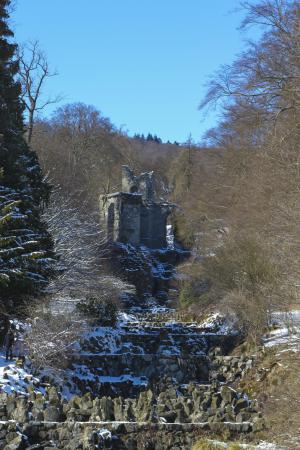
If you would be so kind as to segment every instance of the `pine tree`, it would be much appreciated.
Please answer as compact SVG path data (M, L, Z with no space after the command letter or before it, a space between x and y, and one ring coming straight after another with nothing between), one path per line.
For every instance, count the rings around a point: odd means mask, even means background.
M153 141L153 137L151 133L148 133L146 140L149 141Z
M0 0L0 172L0 300L2 301L11 297L16 300L25 295L33 294L47 284L47 280L53 271L52 246L52 241L41 218L42 207L47 202L50 192L50 188L43 180L42 173L36 155L27 145L24 136L23 106L20 97L21 89L20 85L16 80L16 75L18 71L18 64L15 59L16 45L10 42L14 35L8 25L8 10L11 0Z

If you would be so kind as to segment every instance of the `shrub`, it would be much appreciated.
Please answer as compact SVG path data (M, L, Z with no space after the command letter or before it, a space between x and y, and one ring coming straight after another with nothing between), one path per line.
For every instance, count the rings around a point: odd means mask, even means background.
M270 315L275 309L285 307L289 300L287 294L282 294L281 284L283 271L266 244L255 235L250 236L236 233L235 235L228 236L216 250L214 256L208 256L201 261L190 264L185 271L185 276L181 286L179 296L180 304L184 307L192 305L192 309L200 313L204 310L216 308L221 312L226 314L235 315L238 320L237 324L242 332L255 342L268 327Z
M202 440L198 442L192 447L192 450L227 450L241 450L244 448L243 447L236 443L228 443L230 444L213 442L209 440Z
M108 326L115 326L117 319L117 315L118 309L117 305L114 301L104 298L93 296L87 297L85 301L82 301L77 304L77 309L95 325Z
M216 445L211 442L210 442L207 440L202 440L198 442L192 447L192 450L217 450L217 449Z
M238 236L229 237L224 243L216 252L216 256L206 258L203 265L205 275L214 282L215 286L223 291L228 292L234 289L241 289L254 295L261 290L261 285L271 285L275 283L279 275L279 268L268 254L268 250L264 244L255 236Z
M171 222L172 222L175 239L185 247L189 249L192 248L195 242L195 234L191 222L181 210L181 212L175 211L171 216Z
M203 275L210 280L213 287L210 295L214 302L217 301L218 307L225 312L234 313L237 317L240 326L243 332L254 340L257 340L267 327L270 313L277 308L280 301L280 288L281 270L277 263L268 252L268 247L255 236L247 236L239 235L227 239L222 247L218 249L215 256L207 258L203 264Z
M55 372L64 369L68 366L71 359L73 346L79 339L83 331L83 323L76 314L62 313L54 313L49 309L42 311L41 308L37 308L29 321L31 324L27 328L24 337L25 348L30 362L36 370L45 369L50 369Z

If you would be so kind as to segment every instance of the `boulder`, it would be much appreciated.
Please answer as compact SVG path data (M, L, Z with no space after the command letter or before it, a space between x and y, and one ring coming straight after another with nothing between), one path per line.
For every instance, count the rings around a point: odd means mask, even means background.
M133 404L133 400L129 399L125 399L124 406L124 420L127 421L135 420L135 416Z
M44 420L47 422L60 422L62 418L61 409L53 405L49 405L44 411Z
M248 407L249 403L249 401L248 400L244 398L241 398L237 400L234 406L234 412L236 415L244 409Z
M93 406L93 399L91 394L90 393L86 393L81 399L80 405L80 409L85 410L92 410Z
M231 404L233 401L237 396L236 392L231 388L230 387L225 385L221 387L220 392L221 397L225 404Z
M49 402L51 405L60 405L60 395L55 387L50 387L48 390L48 394Z
M173 410L169 410L171 411L167 411L160 416L161 417L168 423L174 423L177 416L177 412Z
M7 397L6 402L6 409L8 417L11 417L13 412L15 411L16 407L16 397L15 393L14 393Z
M154 396L152 391L150 390L146 390L148 391L141 392L138 399L135 410L136 420L142 422L149 421L152 415L152 410L153 400Z
M4 448L4 450L21 450L25 449L25 441L23 435L19 434L11 440L10 439L8 443Z
M18 397L16 403L16 407L11 416L12 416L13 419L20 423L24 423L28 421L28 408L27 399L24 397Z
M253 418L252 429L253 432L258 432L263 430L266 426L265 420L262 418L257 416Z
M102 397L100 400L100 414L101 420L106 421L110 421L114 420L114 406L111 398L109 397Z
M124 420L124 412L123 401L122 397L118 397L113 400L114 416L116 421L120 421Z
M222 400L222 398L220 394L219 393L212 395L210 407L213 411L214 410L218 409L221 404Z

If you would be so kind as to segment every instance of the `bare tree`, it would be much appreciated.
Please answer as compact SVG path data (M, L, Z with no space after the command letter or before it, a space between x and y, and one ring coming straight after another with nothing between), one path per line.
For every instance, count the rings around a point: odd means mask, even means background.
M18 55L20 80L22 88L22 96L28 115L28 126L27 137L28 143L30 143L32 136L35 117L36 113L44 109L51 104L58 103L63 97L59 95L52 97L43 98L43 87L47 79L57 75L57 71L52 71L46 56L44 52L40 49L38 41L31 41L19 47Z
M104 259L108 256L106 242L97 219L93 214L87 212L84 204L81 208L73 205L70 199L61 194L60 189L55 189L52 195L51 201L44 213L44 219L47 223L54 240L55 251L58 256L58 275L49 285L48 290L49 294L54 300L54 308L58 298L63 302L65 298L75 298L75 302L83 299L88 296L96 295L104 299L112 300L118 298L121 292L132 288L118 278L103 273L102 267Z
M86 327L83 319L74 311L70 313L63 311L59 313L53 312L50 305L44 304L29 308L27 312L31 318L31 323L24 335L25 347L27 351L30 362L35 370L46 369L50 369L53 374L58 374L59 371L65 369L72 357L75 343L79 341Z
M200 109L209 106L221 106L225 117L236 121L239 117L245 123L251 117L253 125L260 128L267 122L273 122L277 125L279 116L293 113L299 109L300 103L299 87L300 83L299 61L300 57L300 40L299 27L300 9L299 2L288 0L262 0L258 2L241 2L246 10L246 16L240 28L246 28L252 26L263 26L263 33L261 38L258 42L248 41L247 49L230 65L222 66L217 72L208 85L208 93L200 105Z

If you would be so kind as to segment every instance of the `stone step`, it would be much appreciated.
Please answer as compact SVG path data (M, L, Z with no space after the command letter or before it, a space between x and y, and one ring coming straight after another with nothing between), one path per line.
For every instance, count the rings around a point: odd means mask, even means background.
M21 434L28 436L35 442L44 444L39 448L52 449L63 449L68 450L76 448L92 449L99 448L109 448L123 450L130 448L140 449L145 448L152 448L156 450L190 450L195 443L208 432L223 434L227 432L234 433L246 433L252 431L255 425L251 422L212 422L190 423L168 423L92 421L84 422L53 422L47 421L41 422L33 421L29 423L19 424L15 421L7 421L0 424L1 435L5 436L5 439L1 439L1 445L17 449L15 437L19 435L20 449L23 441ZM49 443L46 448L45 442Z
M114 352L122 354L125 353L137 353L166 354L166 350L171 355L183 355L187 354L192 355L203 354L207 354L211 347L219 347L226 352L231 349L235 342L235 338L227 335L202 334L176 334L164 332L138 333L125 332L117 334L115 345L109 344L107 337L99 336L93 336L89 339L85 339L81 344L81 348L83 353L87 352L105 354L103 353L111 354L110 348L115 348Z
M149 325L140 324L135 326L136 325L125 325L121 328L123 332L135 334L139 333L148 334L154 334L167 333L171 335L175 335L190 336L188 335L200 336L207 337L205 336L216 335L215 333L211 333L206 331L206 329L200 328L186 328L182 327L162 326L157 326L149 324ZM222 336L222 334L216 334L218 335Z
M121 354L125 353L164 354L167 352L171 355L202 354L207 353L208 348L206 343L202 338L198 339L192 338L172 338L168 337L164 339L151 336L131 336L125 335L117 342L116 349L112 351L107 347L107 343L101 339L86 340L81 345L82 353L88 353L86 352L94 353L109 354L114 353Z
M141 354L136 354L129 353L125 354L104 355L92 354L82 354L74 362L77 368L82 367L83 371L103 376L122 376L124 373L131 374L136 377L147 377L147 379L159 379L165 377L170 377L176 379L178 383L187 383L191 381L204 382L208 381L209 377L209 369L210 363L208 358L204 355L187 355L184 357L173 355Z

